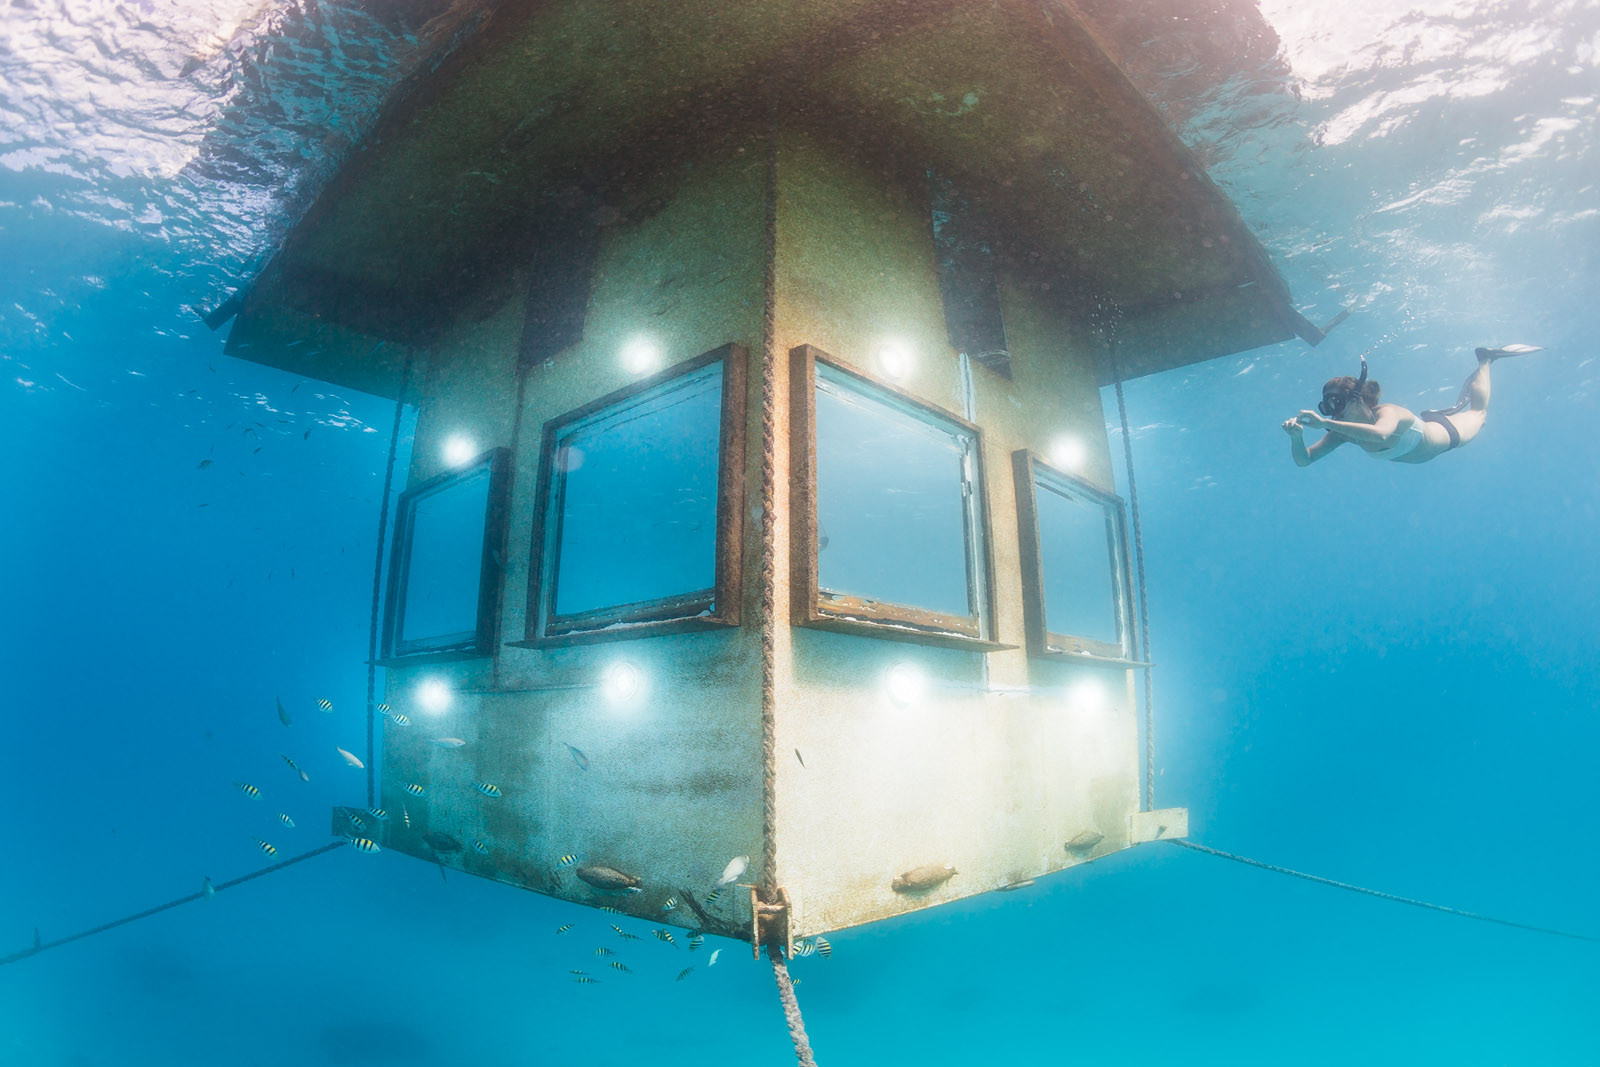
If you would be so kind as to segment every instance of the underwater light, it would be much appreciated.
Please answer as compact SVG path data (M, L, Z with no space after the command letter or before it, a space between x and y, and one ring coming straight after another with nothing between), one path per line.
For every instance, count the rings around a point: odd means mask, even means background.
M643 685L643 675L639 668L630 662L619 661L612 664L605 670L601 685L602 691L607 700L613 703L624 703L630 701L639 694Z
M634 338L623 347L621 354L621 359L624 369L633 374L647 374L657 369L661 362L661 353L656 344L647 338Z
M1086 449L1082 441L1075 437L1064 435L1052 440L1049 451L1049 456L1052 463L1066 471L1076 473L1081 470L1086 459Z
M453 701L453 694L447 683L437 678L430 678L422 681L415 690L416 703L424 710L432 714L439 714L448 709Z
M474 458L479 453L476 445L469 437L457 434L449 437L444 443L442 449L445 462L452 467L462 466Z
M898 706L905 707L919 700L927 688L927 679L925 673L915 664L908 662L902 662L896 664L887 671L885 677L885 684L890 700Z
M1101 681L1091 678L1084 678L1073 683L1067 690L1067 703L1069 708L1076 711L1092 714L1099 714L1107 709L1109 695L1105 686Z
M879 370L884 376L892 380L899 380L907 376L911 370L914 361L912 348L901 340L890 340L879 344L876 354Z

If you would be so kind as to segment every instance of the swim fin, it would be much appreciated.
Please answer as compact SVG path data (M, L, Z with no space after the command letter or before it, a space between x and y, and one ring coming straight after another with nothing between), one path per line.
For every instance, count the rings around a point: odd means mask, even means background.
M1496 359L1510 356L1528 354L1541 351L1543 347L1517 343L1493 348L1478 347L1474 353L1480 361L1488 359Z

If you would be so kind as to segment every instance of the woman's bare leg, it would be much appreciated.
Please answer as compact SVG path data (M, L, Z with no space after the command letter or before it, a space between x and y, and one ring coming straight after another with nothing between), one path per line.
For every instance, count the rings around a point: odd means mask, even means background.
M1464 410L1449 417L1459 433L1463 445L1475 437L1484 425L1490 398L1490 367L1493 362L1492 358L1480 358L1477 368L1463 385L1459 400L1467 405Z

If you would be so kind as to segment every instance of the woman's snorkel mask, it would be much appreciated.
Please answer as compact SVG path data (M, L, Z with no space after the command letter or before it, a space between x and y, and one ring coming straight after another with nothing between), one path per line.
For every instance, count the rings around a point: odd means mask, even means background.
M1318 403L1318 410L1324 417L1336 419L1342 416L1350 401L1361 394L1368 377L1368 368L1364 353L1361 357L1361 368L1359 377L1352 388L1325 391L1323 399Z

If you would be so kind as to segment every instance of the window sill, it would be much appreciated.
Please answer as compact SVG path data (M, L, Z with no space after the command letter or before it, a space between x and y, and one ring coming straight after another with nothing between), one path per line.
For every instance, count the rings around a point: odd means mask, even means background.
M1017 649L1017 645L1002 643L956 633L930 630L891 622L869 621L825 615L814 615L809 618L796 621L796 625L808 628L895 641L987 653Z
M685 618L614 624L602 628L530 637L525 640L506 642L506 647L537 649L553 648L664 636L674 634L738 628L738 620L707 615Z
M370 665L385 668L401 668L409 666L449 662L457 662L491 658L493 652L475 647L463 649L448 649L399 654L391 654L369 661Z
M1047 648L1040 650L1030 650L1029 657L1061 662L1081 662L1094 665L1123 668L1144 668L1154 666L1150 662L1080 650L1073 650L1062 648Z

